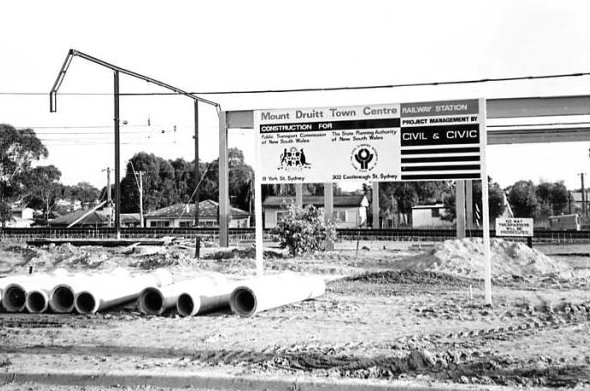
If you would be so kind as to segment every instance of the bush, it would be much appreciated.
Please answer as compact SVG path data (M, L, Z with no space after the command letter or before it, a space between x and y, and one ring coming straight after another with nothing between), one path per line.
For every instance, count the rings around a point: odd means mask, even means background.
M333 242L336 237L336 231L334 225L331 223L326 224L320 216L320 210L312 205L309 205L303 208L299 208L292 203L288 208L288 213L279 221L274 233L278 235L281 248L288 248L290 255L297 255L317 251L324 251L326 244L329 240Z

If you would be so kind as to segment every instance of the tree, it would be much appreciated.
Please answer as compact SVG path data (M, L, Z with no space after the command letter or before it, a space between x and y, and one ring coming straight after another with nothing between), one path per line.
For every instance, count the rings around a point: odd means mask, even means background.
M134 172L143 171L143 201L145 210L154 210L177 203L186 202L195 202L194 194L197 183L194 171L194 162L188 162L183 159L167 160L145 152L141 152L134 155L128 163L125 177L121 180L121 203L123 212L137 212L139 208L139 191ZM233 148L228 151L229 159L229 195L233 205L248 211L251 194L250 188L251 182L254 177L253 169L244 162L243 151ZM210 163L199 162L201 177L199 186L200 200L210 199L215 200L219 199L218 176L219 161L217 159Z
M291 204L285 217L280 220L273 232L279 237L279 244L281 248L288 248L289 252L292 256L312 252L325 250L327 242L336 240L336 231L333 223L325 223L320 215L320 210L312 205L299 208L293 204Z
M10 205L23 195L23 183L26 178L32 162L48 156L48 150L37 137L33 129L17 129L10 125L6 124L0 124L0 220L3 226L12 216Z
M557 182L553 183L543 182L536 187L535 193L537 197L539 205L539 211L541 215L548 216L563 213L568 205L568 198L569 194L563 182Z
M508 199L515 217L533 217L538 209L538 201L535 190L535 186L532 181L518 181L511 187L508 195Z
M248 210L250 201L250 190L251 182L254 178L254 171L249 165L245 164L243 152L237 148L233 148L228 151L229 169L229 195L233 205L243 210Z
M32 169L26 179L25 184L28 190L29 194L27 198L29 204L40 204L44 213L45 220L49 220L49 214L57 198L61 191L62 186L59 182L61 175L61 171L56 167L52 165L47 166L38 166Z
M406 216L406 222L411 225L411 219L412 207L419 201L415 189L416 188L409 183L395 182L381 182L379 185L380 208L383 215L387 210L395 214L400 213Z
M504 213L506 206L504 200L504 192L501 188L498 183L491 181L493 180L488 176L488 197L489 217L492 221ZM450 221L454 221L456 218L456 196L455 192L447 192L443 200L445 207L446 213L443 219ZM473 181L472 194L473 205L472 206L474 211L476 207L482 212L482 190L481 181Z
M95 187L87 182L79 182L78 184L71 186L67 186L65 194L61 194L67 198L81 201L83 205L91 204L98 200L100 196L100 190Z

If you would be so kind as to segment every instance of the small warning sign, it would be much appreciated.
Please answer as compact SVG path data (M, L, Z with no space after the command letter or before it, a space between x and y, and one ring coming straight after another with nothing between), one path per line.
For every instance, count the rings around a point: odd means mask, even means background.
M496 221L496 236L505 236L528 237L533 237L533 218L497 218Z

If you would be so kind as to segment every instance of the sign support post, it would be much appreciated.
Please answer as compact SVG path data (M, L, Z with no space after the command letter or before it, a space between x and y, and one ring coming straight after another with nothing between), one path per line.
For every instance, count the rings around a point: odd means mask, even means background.
M257 128L254 135L256 140L255 147L255 194L255 240L256 272L257 276L262 276L264 272L263 265L263 224L262 201L262 184L261 171L262 165L260 149L260 134Z
M481 170L482 192L482 219L484 254L484 278L485 300L485 305L492 305L491 272L490 232L489 209L489 195L487 169L487 131L485 122L486 116L486 104L485 99L479 99L479 106L480 135L481 139Z

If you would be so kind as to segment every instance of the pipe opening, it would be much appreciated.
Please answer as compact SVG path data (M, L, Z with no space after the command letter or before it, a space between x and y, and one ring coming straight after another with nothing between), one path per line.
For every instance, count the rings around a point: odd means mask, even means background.
M194 302L192 298L189 294L184 293L179 296L177 303L177 309L178 313L182 316L188 316L192 315L195 308Z
M150 288L145 291L140 297L141 302L141 306L144 312L151 315L155 315L160 313L163 309L164 299L159 291L155 289Z
M68 287L62 286L58 286L53 292L51 299L53 305L56 311L69 312L74 308L75 299L73 291Z
M76 300L75 307L78 312L84 314L88 314L94 312L95 306L96 306L96 302L92 294L88 292L83 292L78 295Z
M34 292L30 292L26 299L26 306L30 313L38 313L42 312L46 310L48 304L46 298L42 293L37 291L32 291Z
M20 287L16 286L11 286L5 289L3 300L3 304L7 310L12 311L21 311L24 309L26 302L26 294L24 290Z
M249 316L253 315L256 309L257 305L256 297L252 291L247 288L243 287L235 290L232 296L232 307L239 315L244 316Z

